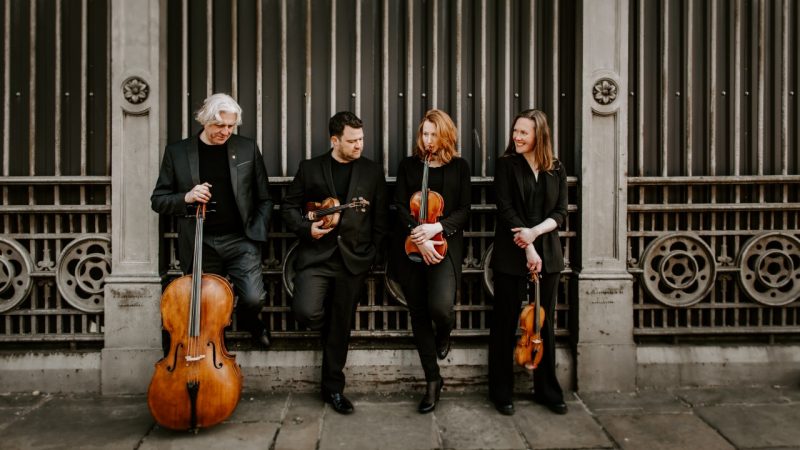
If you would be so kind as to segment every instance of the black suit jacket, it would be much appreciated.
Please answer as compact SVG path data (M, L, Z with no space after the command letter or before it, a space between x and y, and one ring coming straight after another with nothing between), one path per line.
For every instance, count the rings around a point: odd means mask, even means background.
M186 217L187 209L184 197L194 186L203 182L199 175L198 135L167 146L163 158L158 179L151 197L151 208L158 213L178 216L179 249L181 266L184 271L191 269L195 231L195 219ZM228 159L232 187L246 237L256 242L266 242L268 235L268 226L274 203L270 197L268 176L261 153L255 141L233 134L227 142Z
M337 197L331 172L331 151L322 155L301 162L296 175L288 189L281 208L283 220L289 230L297 235L300 240L295 265L295 270L301 270L327 260L338 247L346 267L353 274L360 274L369 270L375 260L387 230L387 213L386 184L382 168L376 163L364 157L352 161L353 166L346 198L351 200L360 196L370 202L366 212L356 209L346 209L342 211L336 231L331 232L319 239L311 238L311 221L307 220L305 207L307 202L320 202L330 197Z
M494 184L496 193L497 217L491 266L493 270L513 275L525 275L527 271L525 252L514 243L511 229L517 227L532 227L539 224L525 222L526 213L522 182L527 163L521 154L497 158ZM567 174L561 162L556 159L553 170L539 173L539 177L544 177L545 187L544 212L543 217L553 219L558 225L556 229L540 237L542 245L543 272L548 273L561 272L564 268L564 259L558 231L567 216Z
M471 201L471 185L469 164L463 158L455 157L443 167L443 186L441 194L444 201L444 211L439 220L443 228L443 233L448 243L448 252L454 265L454 271L458 281L460 279L464 254L463 245L463 232L467 225ZM398 168L394 199L394 205L398 214L396 239L392 246L392 277L403 282L403 274L411 273L408 269L412 264L425 264L411 262L405 254L404 243L411 230L417 225L410 213L409 203L413 194L421 189L424 166L423 162L416 156L410 156L403 159Z

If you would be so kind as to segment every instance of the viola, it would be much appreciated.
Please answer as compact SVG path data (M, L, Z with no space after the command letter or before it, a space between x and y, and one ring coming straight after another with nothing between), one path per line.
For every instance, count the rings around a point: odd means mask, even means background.
M410 200L410 213L415 222L419 225L431 223L436 223L443 214L445 205L443 197L437 192L429 189L428 184L430 157L429 153L424 161L423 175L421 189L413 194ZM409 235L405 241L405 251L410 260L422 263L423 259L418 247L413 241ZM447 251L447 242L441 232L431 238L435 243L434 247L441 256L445 256Z
M314 222L321 219L323 223L320 228L325 229L333 228L338 225L342 211L346 209L356 209L365 212L370 202L362 197L354 198L353 201L342 206L336 197L330 197L320 202L307 202L306 207L308 220Z
M523 309L520 315L520 321L519 326L521 331L521 335L518 340L514 353L514 357L517 364L524 367L529 370L536 369L543 355L543 342L541 336L541 330L543 326L545 318L544 308L540 306L539 277L535 272L531 272L529 283L534 285L535 299L532 304L529 297L529 303Z
M233 291L229 282L221 276L202 273L202 237L206 206L202 205L197 210L193 273L174 280L166 288L161 298L161 311L163 327L171 334L169 353L157 363L148 391L148 406L158 425L175 430L191 430L195 432L200 428L212 426L228 418L237 406L241 395L243 376L234 356L227 351L223 338L224 328L230 324L233 307Z

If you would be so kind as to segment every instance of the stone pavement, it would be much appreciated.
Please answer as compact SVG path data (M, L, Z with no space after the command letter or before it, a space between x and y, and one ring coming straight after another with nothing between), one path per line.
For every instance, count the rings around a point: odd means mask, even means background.
M558 416L518 395L515 401L516 415L509 417L498 414L482 394L445 391L435 413L419 415L415 409L422 386L419 392L389 395L373 394L351 394L356 410L351 416L338 415L314 395L305 393L245 393L234 414L224 423L195 434L165 430L155 425L146 406L146 397L110 397L79 395L11 394L0 395L0 448L5 449L278 449L426 449L441 448L464 449L588 449L611 448L634 449L800 449L800 387L686 389L624 393L573 394L568 397L569 414Z

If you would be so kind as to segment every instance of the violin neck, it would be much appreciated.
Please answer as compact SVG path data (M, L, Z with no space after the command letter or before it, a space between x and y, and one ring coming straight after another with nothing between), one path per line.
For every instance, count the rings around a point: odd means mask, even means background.
M540 324L539 326L540 321L538 317L540 313L540 278L537 278L534 282L534 290L535 304L534 315L535 319L534 322L537 336L540 332Z
M316 210L314 212L314 216L317 218L323 217L340 211L346 209L353 208L358 206L358 202L352 202L347 204L335 206L333 207Z
M429 175L430 153L424 158L423 174L421 188L420 192L421 192L420 206L419 217L420 224L427 223L427 215L428 189Z

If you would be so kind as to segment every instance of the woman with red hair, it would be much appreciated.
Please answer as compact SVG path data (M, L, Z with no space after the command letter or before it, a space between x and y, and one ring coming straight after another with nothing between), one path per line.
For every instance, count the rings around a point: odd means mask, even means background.
M470 203L470 169L468 163L459 156L457 148L457 129L451 118L444 111L433 109L426 113L418 128L418 135L412 155L402 160L398 169L394 200L402 230L399 235L412 241L419 252L409 257L404 256L405 245L398 243L395 247L394 265L410 312L413 333L426 380L426 392L417 408L421 414L435 410L444 381L440 374L437 358L444 359L450 350L450 334L454 320L453 307L457 288L460 282L463 253L463 230L467 226ZM428 163L428 187L442 196L444 206L442 215L435 222L418 224L411 214L410 201L414 193L421 190L426 159ZM444 236L448 249L442 254L438 236Z

